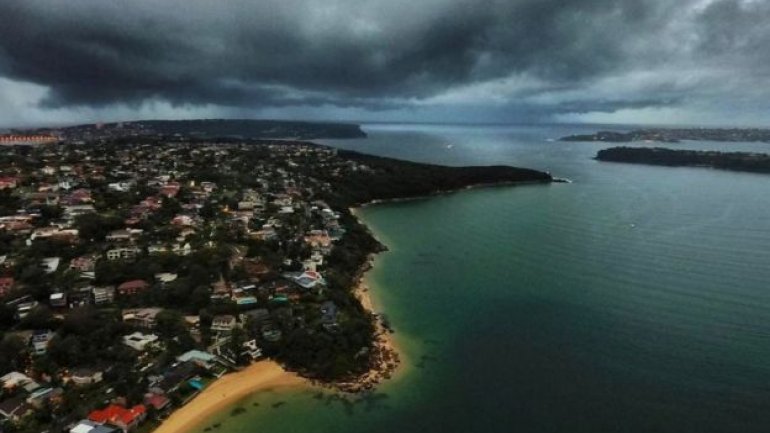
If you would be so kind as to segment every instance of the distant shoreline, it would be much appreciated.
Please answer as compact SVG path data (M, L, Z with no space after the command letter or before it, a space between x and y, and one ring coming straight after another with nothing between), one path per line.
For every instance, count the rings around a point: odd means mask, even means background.
M580 134L561 137L558 141L577 142L604 142L613 143L644 142L677 143L688 140L724 142L759 142L770 143L770 129L750 128L648 128L644 129L636 129L628 132L606 131L599 131L593 134Z
M141 137L174 136L178 135L209 139L228 137L247 139L290 139L297 140L366 138L366 134L357 123L340 122L302 121L259 119L192 119L188 120L139 120L119 122L84 124L56 127L33 128L13 130L23 134L36 133L54 134L63 140L77 140L86 137L90 139L109 139L125 136Z
M770 174L770 155L759 153L679 150L660 148L614 147L600 150L597 154L595 159L606 162L628 163L676 167L696 167L764 174Z

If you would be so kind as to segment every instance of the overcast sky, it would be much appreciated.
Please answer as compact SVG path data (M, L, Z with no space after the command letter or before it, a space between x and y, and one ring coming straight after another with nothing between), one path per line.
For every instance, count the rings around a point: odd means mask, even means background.
M566 121L732 125L767 125L770 103L770 0L198 0L0 0L0 126L29 125L148 118L237 117L349 120L496 122Z

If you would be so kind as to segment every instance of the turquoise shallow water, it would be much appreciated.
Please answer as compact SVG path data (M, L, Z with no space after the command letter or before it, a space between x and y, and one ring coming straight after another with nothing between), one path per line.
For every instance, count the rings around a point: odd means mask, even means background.
M248 411L235 417L226 412L210 423L221 422L220 432L468 432L765 432L770 430L770 204L770 176L687 168L666 168L594 162L591 158L602 145L546 141L583 128L557 127L446 127L418 125L369 125L370 139L332 142L338 146L386 156L454 165L502 163L547 170L575 181L571 184L480 189L423 200L375 206L362 210L362 217L392 249L379 257L369 278L377 288L377 297L393 323L412 366L400 381L386 385L377 395L353 402L307 391L262 393L239 403ZM679 147L762 151L770 145L687 142Z

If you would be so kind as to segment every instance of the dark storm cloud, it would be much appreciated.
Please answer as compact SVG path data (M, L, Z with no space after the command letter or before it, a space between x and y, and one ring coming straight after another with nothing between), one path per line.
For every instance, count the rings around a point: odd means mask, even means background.
M768 24L770 18L770 3L761 0L751 1L727 0L720 0L708 5L698 19L699 50L702 55L707 57L714 56L719 60L738 62L746 68L746 72L756 71L757 67L764 72L770 70L770 28Z
M141 0L127 1L67 0L5 0L0 3L0 77L43 85L49 90L42 103L49 107L139 104L152 99L176 104L215 105L244 107L310 105L386 108L427 100L460 89L513 76L532 77L540 83L536 86L510 90L510 98L569 93L571 97L551 97L552 111L600 111L669 104L694 91L692 84L657 82L615 98L602 95L591 97L592 87L605 80L672 63L698 68L700 64L714 66L730 58L732 73L740 75L740 66L754 62L767 69L770 32L763 24L770 15L770 8L765 3L734 0L701 1L637 0L537 0L309 1L297 0L269 1ZM669 86L661 95L648 93Z

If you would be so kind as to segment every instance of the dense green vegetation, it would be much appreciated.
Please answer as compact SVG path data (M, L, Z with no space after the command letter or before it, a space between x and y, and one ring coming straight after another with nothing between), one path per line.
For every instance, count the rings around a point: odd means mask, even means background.
M766 173L770 173L770 155L754 153L681 150L675 150L663 148L644 148L617 147L602 150L597 153L596 160L670 166L689 166L708 167L720 169Z
M553 180L550 174L534 170L503 166L480 166L452 167L417 163L363 154L351 151L339 151L338 155L342 158L366 165L370 170L358 170L342 178L326 177L333 186L335 200L346 207L353 206L375 200L418 197L477 185L528 182L549 182Z

